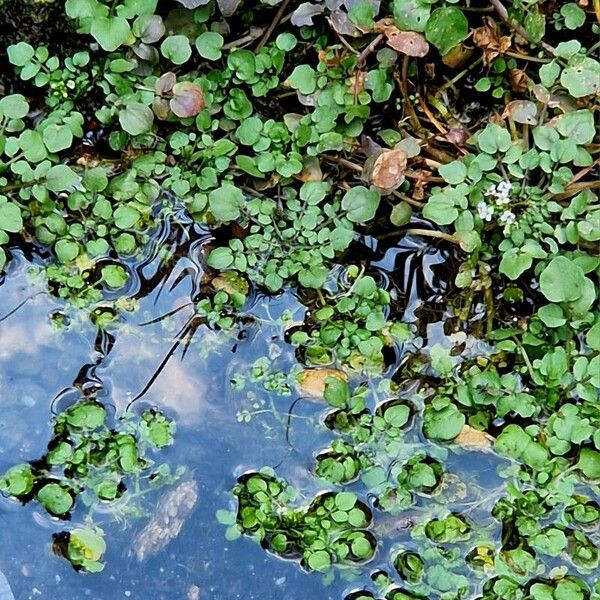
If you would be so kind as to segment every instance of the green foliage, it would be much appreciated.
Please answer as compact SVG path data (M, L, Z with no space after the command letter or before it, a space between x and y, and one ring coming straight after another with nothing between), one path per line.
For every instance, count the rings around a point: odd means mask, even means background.
M297 507L292 504L297 497L297 492L283 480L276 478L271 471L265 469L258 473L252 473L241 478L233 492L238 500L238 514L221 511L216 515L220 522L228 526L228 537L232 538L242 533L252 536L274 553L286 558L301 556L303 564L307 569L325 573L335 565L343 567L369 560L373 556L375 549L374 540L366 529L370 522L370 513L367 507L357 499L356 495L348 492L330 493L315 497L308 505Z

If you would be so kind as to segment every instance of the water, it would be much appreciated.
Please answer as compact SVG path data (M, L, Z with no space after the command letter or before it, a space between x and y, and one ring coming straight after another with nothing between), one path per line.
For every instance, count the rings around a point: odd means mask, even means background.
M52 599L75 600L151 599L278 600L339 600L368 581L371 570L389 567L388 552L401 541L409 541L407 528L397 520L376 515L375 526L383 541L372 563L364 567L358 580L350 582L337 578L326 586L321 575L304 572L296 562L276 559L248 537L228 542L214 512L235 507L230 491L240 474L268 465L277 468L277 472L310 496L330 488L311 475L314 454L331 443L332 435L319 422L324 407L317 402L295 402L297 394L282 396L253 388L235 389L229 381L245 374L258 356L268 355L284 372L297 364L291 348L283 341L284 327L278 319L286 313L294 321L301 320L305 309L290 292L271 299L254 293L248 310L254 317L240 336L218 333L202 325L194 329L188 345L177 343L177 335L193 315L189 300L197 295L202 280L201 236L178 252L167 268L151 251L134 269L138 276L127 293L140 301L137 311L128 312L105 332L98 331L83 314L67 310L64 303L47 294L44 284L27 274L32 264L17 251L0 288L0 388L3 410L0 416L0 471L43 455L50 437L52 413L65 409L83 394L92 394L119 415L147 388L147 392L131 404L137 412L154 405L177 422L176 443L161 453L162 461L187 468L183 479L196 482L199 497L183 524L180 534L157 554L139 562L134 555L134 539L148 523L169 486L140 498L140 518L116 517L107 507L94 516L105 532L108 547L102 574L88 575L75 572L67 561L52 554L52 534L65 530L65 523L52 517L33 501L24 507L9 498L0 498L0 568L12 587L16 600ZM469 456L450 454L446 469L465 478L470 488L456 499L456 506L464 509L487 495L482 519L498 496L497 457L490 455L480 461L477 474L470 473ZM400 295L418 304L413 280L398 267L398 254L409 253L410 247L378 252L382 277L389 277ZM419 257L426 265L421 286L435 296L433 272L442 259L434 250ZM72 517L73 523L81 523L86 512L79 506ZM67 327L58 326L56 316L65 314L70 323ZM415 510L427 510L428 499L421 498ZM490 521L489 526L499 537L500 525ZM239 417L243 410L252 416L248 423ZM475 517L480 507L473 505L471 514ZM415 429L415 443L423 443Z

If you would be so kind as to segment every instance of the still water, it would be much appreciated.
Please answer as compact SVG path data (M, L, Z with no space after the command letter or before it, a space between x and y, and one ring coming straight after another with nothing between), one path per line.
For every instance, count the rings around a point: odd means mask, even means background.
M161 460L186 470L183 480L197 483L198 499L177 537L158 553L139 561L134 552L136 535L147 525L170 486L139 497L137 518L109 511L96 513L95 519L104 530L108 547L102 574L76 573L68 562L52 553L52 534L64 530L66 525L33 502L23 506L9 498L0 497L0 570L4 573L17 600L83 599L220 600L339 600L369 580L371 571L388 566L388 554L393 545L409 536L400 524L374 519L382 540L375 557L356 580L325 582L319 574L304 572L296 562L276 559L248 537L229 542L215 516L216 510L235 508L230 491L239 475L269 465L309 496L329 488L310 473L315 453L332 439L320 422L324 407L317 402L296 402L297 394L285 396L234 388L230 382L246 374L257 357L268 355L284 372L298 362L284 339L280 316L301 320L305 309L290 292L271 299L255 293L247 310L254 317L241 332L231 336L199 325L185 344L177 344L177 334L188 325L193 310L189 300L197 296L202 275L201 240L188 246L165 270L154 256L135 269L139 276L128 292L139 300L138 310L127 312L104 332L97 329L83 313L67 309L65 303L48 294L44 282L31 273L32 263L17 251L0 286L0 471L43 455L50 439L52 413L65 409L83 395L93 395L118 416L132 403L134 412L155 406L176 422L175 443L161 453ZM430 289L430 300L435 306L435 267L447 259L434 252L416 254L409 244L370 257L383 278L391 278L412 314L419 304L413 281L415 272L422 278L421 289ZM445 469L466 475L478 497L487 489L492 500L501 482L495 474L496 456L480 457L478 476L469 475L469 459L449 455ZM82 523L86 509L78 506L72 517L73 523ZM239 418L243 410L251 419Z

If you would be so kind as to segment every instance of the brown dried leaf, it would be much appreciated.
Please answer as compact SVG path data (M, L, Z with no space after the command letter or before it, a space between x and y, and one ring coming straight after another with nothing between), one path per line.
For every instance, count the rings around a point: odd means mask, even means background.
M449 67L455 69L460 67L470 59L474 51L461 43L456 46L451 50L442 56L442 62Z
M489 66L494 58L506 52L511 47L511 38L508 36L500 36L497 26L493 19L485 19L486 25L473 30L473 40L474 44L483 50L484 65Z
M389 33L386 32L387 42L388 45L398 52L405 54L412 57L422 57L426 56L429 50L429 45L423 35L415 32L401 31Z
M387 190L392 190L399 186L404 180L404 174L407 164L407 155L404 150L396 149L391 150L385 150L381 152L374 162L371 174L371 183L375 186Z
M343 371L331 368L314 368L310 369L305 369L298 375L298 387L300 392L312 398L323 398L325 387L325 379L329 377L334 377L343 381L347 381L347 375Z
M476 429L468 425L464 425L461 431L454 440L454 443L471 450L486 452L490 450L494 441L494 437L487 433Z
M509 79L511 86L512 90L519 93L524 93L528 90L530 79L525 72L519 69L515 68L508 71Z
M296 177L304 182L315 181L322 181L323 175L318 158L309 156L304 159L303 167L303 171Z
M175 115L182 118L195 116L204 108L205 104L203 92L199 85L192 82L179 82L174 85L173 90L173 97L170 101L170 105L171 109Z

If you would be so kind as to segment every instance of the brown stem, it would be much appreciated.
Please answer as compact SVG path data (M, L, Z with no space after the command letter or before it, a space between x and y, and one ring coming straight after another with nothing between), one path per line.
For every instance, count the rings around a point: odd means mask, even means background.
M265 32L262 38L256 47L258 52L267 42L283 16L283 14L289 3L289 0L283 0L271 23Z

